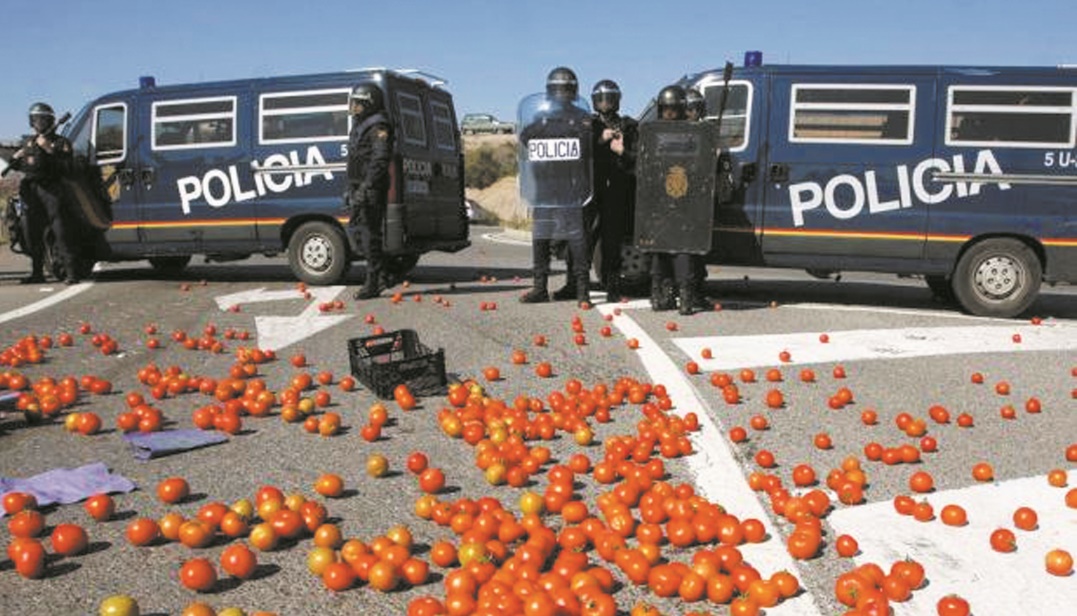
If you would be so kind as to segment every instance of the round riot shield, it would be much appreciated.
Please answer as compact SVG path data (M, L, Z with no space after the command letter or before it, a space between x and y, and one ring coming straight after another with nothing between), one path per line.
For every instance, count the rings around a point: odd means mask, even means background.
M592 191L591 114L587 101L581 97L559 98L540 93L523 98L518 107L519 144L518 157L520 196L522 202L532 216L532 236L537 239L578 239L584 236L583 206L591 199Z

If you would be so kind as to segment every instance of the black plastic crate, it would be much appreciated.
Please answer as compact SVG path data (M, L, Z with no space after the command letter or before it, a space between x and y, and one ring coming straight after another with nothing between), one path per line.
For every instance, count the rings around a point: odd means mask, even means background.
M444 394L447 382L444 361L444 349L433 351L422 344L414 330L404 329L377 335L347 340L351 372L358 380L382 399L392 399L395 387L404 383L415 397Z

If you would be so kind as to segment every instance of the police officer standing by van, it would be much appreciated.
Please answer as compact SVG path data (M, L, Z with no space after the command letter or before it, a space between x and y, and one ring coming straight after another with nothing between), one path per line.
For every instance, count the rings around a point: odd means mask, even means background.
M570 255L567 287L574 292L575 300L581 303L589 300L589 279L586 231L584 221L584 205L592 196L591 116L585 102L578 99L578 81L574 72L566 67L557 67L548 74L545 92L526 97L521 101L518 113L521 127L519 143L520 191L521 199L532 214L532 242L534 277L532 289L520 297L522 303L546 302L551 299L547 289L553 241L566 241Z
M606 291L607 301L616 302L623 298L620 286L621 250L632 214L635 194L635 169L638 126L634 118L619 115L621 91L616 82L607 79L597 82L592 90L592 105L595 111L592 126L594 141L594 202L592 206L597 209L598 223L597 235L601 245L601 265L600 280Z
M354 116L348 143L348 203L350 210L349 230L364 252L367 264L366 279L362 288L354 293L354 299L367 299L376 297L384 290L383 223L387 207L389 183L389 170L393 151L394 135L392 124L384 114L384 103L382 90L375 83L360 83L354 87L350 95L350 112Z
M55 132L56 118L52 107L39 101L31 106L29 112L29 124L34 133L13 157L13 167L24 174L19 190L20 198L27 207L29 237L27 242L32 262L31 276L20 280L24 284L44 283L45 239L46 229L51 228L54 238L55 258L60 260L64 268L66 285L78 283L75 257L68 231L70 224L64 207L65 191L62 178L70 172L72 164L72 147L69 141Z
M707 310L713 307L713 301L704 294L703 285L707 275L706 266L703 256L690 254L684 256L689 260L690 280L688 284L694 287L686 294L681 292L681 299L680 314L690 314L695 311ZM686 119L690 122L703 121L706 116L706 101L701 92L695 88L686 88Z

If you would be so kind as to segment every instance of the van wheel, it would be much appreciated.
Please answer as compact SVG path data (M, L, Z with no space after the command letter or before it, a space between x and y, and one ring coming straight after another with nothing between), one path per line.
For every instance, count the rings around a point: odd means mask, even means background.
M148 260L154 270L166 276L174 276L180 274L187 266L191 260L191 255L184 255L182 256L168 256L150 257Z
M648 293L650 284L650 263L646 254L635 247L628 244L622 244L621 251L622 263L620 273L621 288L624 293L630 295L639 295ZM592 270L596 278L601 280L602 264L601 239L597 239L592 254Z
M924 278L926 284L935 296L941 300L948 302L954 301L955 297L951 280L949 277L937 275L929 275Z
M296 277L303 282L314 285L326 285L340 282L348 268L349 260L345 238L337 227L322 221L312 221L302 225L291 236L288 246L289 265Z
M1042 266L1038 257L1028 245L1015 239L998 238L983 241L970 247L959 260L953 276L953 291L960 305L968 312L975 315L1007 318L1017 316L1026 310L1036 298L1041 284Z

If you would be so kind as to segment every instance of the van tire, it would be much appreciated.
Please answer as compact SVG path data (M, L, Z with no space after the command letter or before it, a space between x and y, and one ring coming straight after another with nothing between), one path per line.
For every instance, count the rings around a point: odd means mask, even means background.
M168 276L174 276L180 274L187 266L191 260L191 255L184 255L180 256L168 256L150 257L148 260L153 269L163 275Z
M384 258L383 268L393 281L399 282L404 280L405 278L417 264L420 258L419 254L405 254L403 255L388 256Z
M290 268L300 281L313 285L328 285L340 282L344 276L350 264L346 240L338 227L323 221L311 221L300 226L291 236L288 246L288 257Z
M650 261L647 254L632 245L626 243L621 246L622 265L620 272L620 288L626 295L643 295L648 292L650 284ZM602 238L596 240L592 252L592 271L596 279L601 280L602 268Z
M958 261L952 279L954 295L963 309L974 315L1007 318L1018 316L1030 307L1036 298L1042 281L1042 265L1037 255L1027 244L1012 238L995 238L982 241L968 248Z

